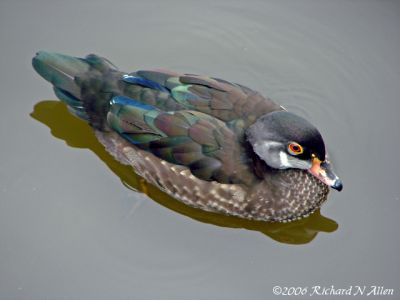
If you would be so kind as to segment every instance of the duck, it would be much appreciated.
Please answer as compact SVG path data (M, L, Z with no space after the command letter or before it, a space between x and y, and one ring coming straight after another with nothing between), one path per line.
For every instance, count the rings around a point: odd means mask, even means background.
M125 72L121 71L107 59L92 53L83 58L39 50L32 60L33 67L39 75L52 84L55 95L65 104L73 115L87 122L93 129L98 140L115 159L125 165L132 166L134 171L148 182L179 201L189 206L210 212L252 220L271 222L288 222L305 218L317 210L326 200L331 188L341 191L344 185L334 171L326 150L324 141L318 129L304 118L288 111L267 97L243 85L227 81L219 78L160 69Z

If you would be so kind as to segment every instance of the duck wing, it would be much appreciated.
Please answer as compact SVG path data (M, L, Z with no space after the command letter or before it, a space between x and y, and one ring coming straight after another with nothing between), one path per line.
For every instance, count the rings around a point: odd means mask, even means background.
M255 178L250 165L236 134L220 120L210 115L194 110L162 111L161 109L124 96L115 96L111 101L111 106L107 116L107 120L109 127L117 132L125 139L133 145L149 152L161 159L171 163L188 167L194 176L207 181L215 180L221 183L239 183L248 184Z
M156 96L152 97L146 96L152 103L147 103L164 110L180 110L184 109L188 110L201 112L225 122L234 130L246 128L250 125L260 116L272 111L281 110L280 106L269 99L264 97L259 93L247 87L216 78L190 74L181 74L169 71L162 70L152 71L141 70L124 76L123 79L126 83L147 88L147 92L152 91ZM142 102L148 101L142 95L141 99L135 98Z

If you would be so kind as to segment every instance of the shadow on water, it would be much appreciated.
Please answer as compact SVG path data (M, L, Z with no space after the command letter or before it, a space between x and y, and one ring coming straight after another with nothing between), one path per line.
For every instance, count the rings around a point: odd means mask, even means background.
M269 223L258 221L245 220L240 218L221 215L204 211L187 206L171 197L150 184L148 184L133 171L132 167L120 164L111 156L97 140L92 129L83 121L71 115L64 104L58 101L41 101L35 105L31 117L44 124L49 127L53 136L63 140L70 146L76 148L87 148L94 152L122 182L127 187L136 191L145 193L156 202L176 212L202 222L224 227L235 228L242 228L250 230L258 231L279 242L291 244L303 244L311 242L319 232L333 232L339 227L336 222L321 215L319 210L307 218L297 221L289 223Z

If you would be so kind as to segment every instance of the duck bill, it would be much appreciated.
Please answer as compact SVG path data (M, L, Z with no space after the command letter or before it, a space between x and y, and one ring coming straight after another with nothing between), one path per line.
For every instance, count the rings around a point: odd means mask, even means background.
M314 176L320 180L320 181L336 190L341 191L343 187L343 185L341 181L338 177L333 171L330 163L327 159L323 162L322 162L316 157L314 157L312 162L312 166L308 171Z

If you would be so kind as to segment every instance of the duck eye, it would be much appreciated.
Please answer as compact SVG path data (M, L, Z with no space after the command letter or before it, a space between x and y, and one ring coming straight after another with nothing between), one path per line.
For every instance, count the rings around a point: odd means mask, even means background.
M296 143L293 142L288 145L288 152L293 155L298 155L303 153L303 147L300 145Z

